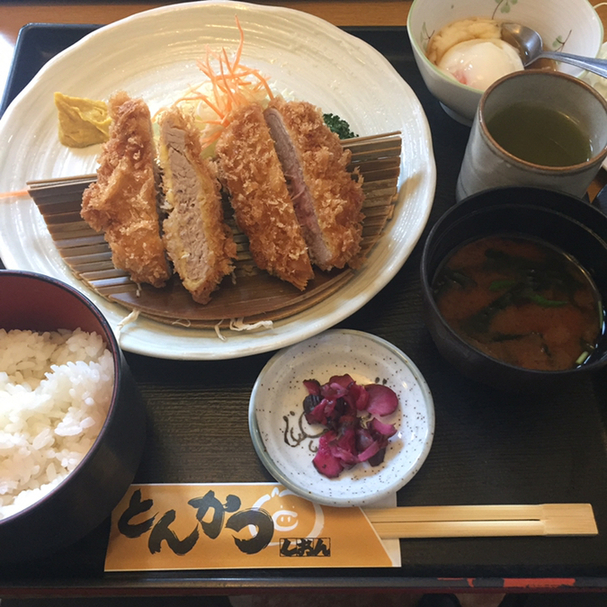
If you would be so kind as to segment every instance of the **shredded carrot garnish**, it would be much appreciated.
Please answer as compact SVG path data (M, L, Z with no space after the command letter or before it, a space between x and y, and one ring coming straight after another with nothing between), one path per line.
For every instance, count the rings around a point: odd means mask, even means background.
M5 192L0 192L0 199L12 197L22 197L29 196L29 192L26 188L22 190L13 191Z
M203 146L208 147L217 141L223 129L230 123L232 113L240 107L250 104L253 99L272 99L274 95L267 79L256 69L248 67L241 63L244 45L244 31L237 17L235 17L240 39L233 60L224 47L219 52L206 48L205 57L197 61L197 67L209 80L197 87L192 87L173 104L179 106L196 104L197 109L193 110L195 121L201 125ZM197 89L205 85L210 89L209 95ZM209 109L213 115L209 115Z
M242 54L242 50L244 45L244 32L239 21L237 17L235 17L236 24L238 29L239 29L240 39L239 47L238 47L235 60L235 63L238 64L240 63L240 59Z

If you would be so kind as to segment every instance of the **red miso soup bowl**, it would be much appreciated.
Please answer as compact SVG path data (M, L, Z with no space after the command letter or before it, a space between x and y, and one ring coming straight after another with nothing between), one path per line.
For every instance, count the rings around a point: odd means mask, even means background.
M580 199L555 191L526 187L508 187L485 191L465 199L446 212L432 228L424 245L421 262L421 276L425 322L441 355L466 376L499 389L511 391L546 390L604 367L607 363L607 342L601 307L607 304L607 217L599 209ZM449 313L451 321L447 321L437 302L444 294L436 280L450 255L464 245L482 238L503 236L539 243L563 254L582 269L595 285L597 296L597 337L584 362L565 368L530 368L526 362L522 367L518 357L498 358L495 351L478 344L483 340L510 341L508 348L517 340L532 339L538 342L546 355L556 356L557 348L552 342L545 344L543 330L547 334L562 321L553 320L564 313L554 309L568 306L564 298L544 297L533 292L537 315L541 316L544 330L529 326L524 328L518 317L503 334L503 315L497 324L497 311L506 298L495 304L493 298L489 308L483 298L471 307L477 321L485 313L483 328L494 322L490 339L483 334L482 340L469 340L469 334L453 329L453 314L468 318L468 311L456 310L460 300L455 296L451 301L453 307ZM517 281L495 280L489 283L495 299L514 285ZM531 305L530 300L516 296L509 299L516 306ZM460 289L469 288L468 277L459 277L466 286L456 285ZM485 283L477 277L471 287ZM572 328L564 325L559 331L567 332Z
M10 410L9 423L3 423L3 476L0 481L10 484L0 497L0 563L21 562L46 556L83 538L107 519L132 482L142 454L146 432L144 405L110 325L94 304L70 286L49 277L22 271L0 270L0 362L4 361L0 370L9 376L0 377L0 390ZM28 376L27 361L36 359L32 352L38 350L41 362L34 365L36 371L56 356L55 365L46 377L45 392L53 408L49 414L41 404L42 383ZM72 336L69 345L47 357L51 348L46 341L34 341L46 333ZM61 426L47 421L62 409L58 402L68 394L76 405L69 416L61 417ZM7 391L26 390L23 381L30 381L28 391L34 395L35 407L19 398L6 398ZM76 362L69 357L85 356L84 352L94 360ZM93 333L97 335L95 348L88 341ZM19 443L22 449L10 449L10 441ZM67 461L65 474L61 463Z

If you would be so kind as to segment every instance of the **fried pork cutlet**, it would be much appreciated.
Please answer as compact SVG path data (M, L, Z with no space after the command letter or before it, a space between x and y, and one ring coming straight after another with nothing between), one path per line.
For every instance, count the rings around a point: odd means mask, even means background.
M209 160L203 159L199 131L178 109L171 109L163 113L159 121L160 133L159 150L168 215L163 224L163 238L169 256L185 287L197 303L206 304L224 276L234 271L231 259L236 257L236 246L230 229L224 221L219 182L216 176L216 166Z
M135 283L149 283L156 287L162 287L171 274L160 233L154 160L155 154L150 113L143 100L130 98L125 92L118 92L109 99L108 107L112 121L109 141L104 144L99 160L97 181L84 191L81 216L95 231L102 232L112 251L112 259L115 266L128 272Z
M231 118L231 122L222 133L216 147L221 177L229 192L237 223L248 238L250 251L257 266L303 290L314 275L307 249L287 187L285 177L276 153L273 142L260 105L252 104L238 109Z
M364 196L362 189L362 177L355 181L348 170L351 153L343 149L338 137L326 125L319 109L307 102L287 102L281 98L274 98L264 113L286 176L292 198L312 262L321 269L342 268L347 264L357 268L362 262L359 255L364 217L361 212Z

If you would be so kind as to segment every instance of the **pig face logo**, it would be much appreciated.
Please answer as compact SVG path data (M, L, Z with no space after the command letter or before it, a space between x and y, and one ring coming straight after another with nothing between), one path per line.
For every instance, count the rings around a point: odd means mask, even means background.
M321 506L300 497L288 489L280 487L274 487L271 492L260 497L253 506L254 509L263 509L271 516L274 524L274 532L271 545L278 545L280 537L310 538L320 536L324 525L324 514Z

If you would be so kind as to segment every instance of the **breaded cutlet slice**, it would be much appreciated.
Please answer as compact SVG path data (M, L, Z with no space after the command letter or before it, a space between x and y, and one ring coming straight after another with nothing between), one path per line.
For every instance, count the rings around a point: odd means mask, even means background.
M220 192L220 185L217 179L215 166L210 160L202 158L202 149L200 141L200 131L177 108L168 110L161 115L159 122L160 135L159 144L160 163L163 173L163 184L168 215L163 224L163 239L169 256L184 285L197 303L206 304L210 300L212 292L217 289L222 279L234 270L232 259L236 257L236 247L231 230L225 223Z
M162 287L171 274L160 234L160 224L157 206L157 189L155 163L155 146L153 141L151 119L148 107L142 99L131 99L126 92L118 92L110 98L108 105L111 122L109 139L103 146L100 156L96 182L90 185L83 194L81 216L95 231L102 232L111 249L113 265L128 272L135 283L150 283L156 287Z
M217 143L216 149L221 179L227 187L237 223L248 238L250 251L254 261L258 267L303 290L314 275L305 241L298 223L282 169L260 105L252 104L236 110Z
M364 216L361 211L364 198L362 187L362 176L354 180L348 169L351 153L343 148L338 136L326 126L320 109L308 102L290 101L277 97L271 101L265 115L276 143L276 148L285 168L285 173L289 175L292 187L292 195L313 263L323 270L347 266L359 267L362 261L359 256Z

